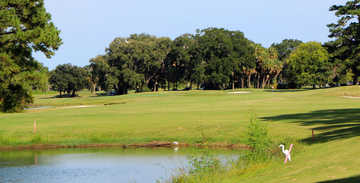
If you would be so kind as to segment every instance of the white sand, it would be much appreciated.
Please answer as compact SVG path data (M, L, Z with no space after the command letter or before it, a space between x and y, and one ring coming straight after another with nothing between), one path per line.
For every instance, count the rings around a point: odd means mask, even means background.
M360 99L360 97L347 96L343 96L344 98L353 99Z
M238 92L229 92L229 94L248 94L252 92L244 91L240 91Z
M84 108L95 107L95 105L80 105L78 106L70 106L60 107L57 109L71 109L80 108Z

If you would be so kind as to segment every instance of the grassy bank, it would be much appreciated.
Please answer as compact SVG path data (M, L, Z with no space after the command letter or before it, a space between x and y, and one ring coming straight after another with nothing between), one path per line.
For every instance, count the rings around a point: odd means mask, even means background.
M240 144L245 143L246 130L251 117L255 114L260 121L267 123L271 138L278 142L285 137L296 139L304 143L304 148L299 152L294 151L294 161L286 166L279 161L256 165L245 174L235 169L219 176L222 182L317 182L341 179L350 180L360 174L359 168L360 162L355 156L360 153L360 132L360 90L358 86L313 90L288 91L266 90L245 90L251 93L241 93L235 94L230 91L188 91L132 94L124 96L94 96L86 92L82 92L79 97L73 99L67 98L54 98L55 93L35 95L35 106L50 106L52 107L36 110L28 110L23 113L13 114L0 113L0 146L43 144L66 144L121 143L125 144L136 143L145 143L153 141L177 141L185 143L213 143ZM32 133L34 120L37 120L37 134ZM316 139L311 138L311 129L315 129Z

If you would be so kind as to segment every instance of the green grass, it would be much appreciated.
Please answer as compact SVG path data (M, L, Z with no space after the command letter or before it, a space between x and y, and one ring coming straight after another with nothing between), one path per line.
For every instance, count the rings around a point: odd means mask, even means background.
M287 165L283 165L281 160L263 164L255 165L245 172L233 170L221 175L214 175L211 179L219 178L219 182L316 182L341 180L359 182L360 169L360 159L356 157L360 152L360 99L355 97L360 96L360 90L359 86L312 90L287 90L274 92L270 90L248 90L250 94L228 94L232 91L187 91L133 94L122 96L93 96L87 92L81 92L79 97L73 99L69 98L52 98L56 93L36 94L34 106L55 106L51 108L27 111L23 113L11 114L0 113L0 145L60 144L119 143L144 143L154 141L178 141L188 143L206 142L211 143L244 143L250 118L254 115L262 122L267 123L271 137L276 141L286 138L297 139L303 144L299 150L295 143L294 156L294 161ZM34 119L37 121L38 127L36 136L32 132ZM67 108L62 106L78 106L89 104L90 108ZM316 139L311 138L311 129L315 129ZM346 98L342 96L351 96L356 98Z

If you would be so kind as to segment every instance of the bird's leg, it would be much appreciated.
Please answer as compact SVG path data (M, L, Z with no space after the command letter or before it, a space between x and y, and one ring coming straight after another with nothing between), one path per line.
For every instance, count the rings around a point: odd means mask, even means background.
M289 152L290 154L294 145L292 144L291 143L289 150Z
M286 165L287 161L291 161L291 157L290 153L289 153L285 155L285 159L284 162Z

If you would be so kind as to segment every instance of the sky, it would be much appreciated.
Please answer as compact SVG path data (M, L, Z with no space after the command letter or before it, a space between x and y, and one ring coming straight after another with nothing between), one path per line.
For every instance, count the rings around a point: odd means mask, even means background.
M102 0L45 0L45 7L52 16L52 20L61 32L60 36L63 40L63 44L52 58L48 59L40 53L35 53L35 58L51 70L60 64L69 63L80 66L88 65L90 59L105 52L105 49L115 37L127 37L131 34L138 33L146 33L161 37L165 36L173 39L185 33L195 33L196 29L201 29L211 27L225 28L231 30L241 30L247 38L266 47L274 43L278 43L285 39L298 39L306 42L311 41L325 42L329 40L327 24L335 22L337 19L333 12L329 12L329 7L335 4L344 4L347 0L221 0Z

